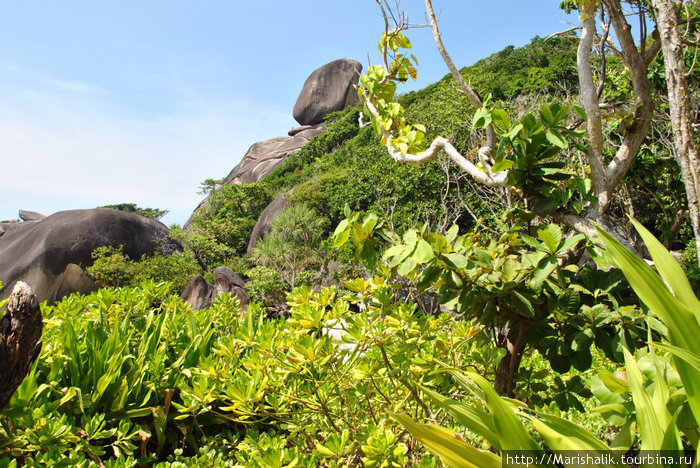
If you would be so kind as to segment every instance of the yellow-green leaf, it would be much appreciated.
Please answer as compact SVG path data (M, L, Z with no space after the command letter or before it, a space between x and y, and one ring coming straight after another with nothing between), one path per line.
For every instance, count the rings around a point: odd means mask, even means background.
M502 468L501 459L493 453L479 450L465 442L453 432L433 424L425 425L416 423L409 417L405 415L393 415L393 417L432 452L439 456L444 464L450 468Z

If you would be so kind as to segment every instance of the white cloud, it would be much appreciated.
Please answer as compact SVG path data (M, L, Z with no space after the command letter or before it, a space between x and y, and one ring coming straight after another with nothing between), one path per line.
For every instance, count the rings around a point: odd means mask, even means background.
M291 110L263 109L244 99L215 102L185 102L178 106L179 112L152 118L128 117L109 100L111 93L88 83L44 80L53 89L41 91L11 90L14 94L11 101L0 104L0 157L3 179L0 189L0 219L15 218L19 209L35 210L47 214L66 209L88 208L104 204L131 202L172 211L164 221L183 223L200 200L197 190L203 179L225 177L253 142L281 135L292 123ZM0 94L9 90L0 83Z

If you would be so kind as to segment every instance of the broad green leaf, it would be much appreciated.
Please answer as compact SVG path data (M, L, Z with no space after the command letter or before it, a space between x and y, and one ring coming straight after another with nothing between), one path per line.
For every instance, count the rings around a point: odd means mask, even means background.
M413 258L408 258L402 262L398 267L397 271L399 275L404 276L408 275L417 268L418 264L416 262Z
M481 127L485 127L489 125L492 120L491 114L485 107L481 107L476 110L473 119L473 123L472 128Z
M520 314L526 317L531 318L535 316L535 310L530 300L523 294L517 290L513 290L512 292L514 303L518 306L518 310Z
M528 235L522 235L521 237L524 242L528 245L540 251L545 251L546 253L546 245L539 242L537 240L532 237Z
M315 451L317 452L319 456L324 457L333 457L337 456L335 453L323 445L319 443L316 443Z
M487 440L491 445L498 446L499 442L497 434L492 430L493 424L493 419L491 415L471 405L458 402L450 398L444 396L425 387L421 386L423 391L435 404L449 413L459 423L471 431Z
M412 255L412 257L417 263L421 264L425 263L429 261L434 257L434 253L432 248L428 242L423 239L419 239L416 244L416 247Z
M552 144L558 148L563 149L568 148L568 143L560 133L554 130L547 129L545 133L546 139Z
M585 111L581 106L575 105L573 106L575 111L580 117L582 119L585 121L587 120L587 116Z
M585 238L586 237L581 234L577 234L565 240L563 244L560 249L561 253L571 249L576 246L579 242L585 239Z
M540 240L545 243L551 254L556 254L562 237L562 232L558 225L553 224L549 224L545 228L537 230L537 234Z
M442 257L450 267L457 268L464 268L467 266L468 262L467 258L463 255L455 253L447 253L442 255Z
M334 239L333 248L337 248L341 247L346 243L350 236L351 232L349 229L346 229L341 231L337 234L335 234Z
M440 457L443 463L449 468L502 468L501 459L493 453L479 450L462 440L453 432L433 424L428 425L418 424L406 415L394 415L392 416L431 451Z
M554 256L549 256L540 261L535 270L531 284L532 288L536 291L541 291L542 286L544 281L549 277L556 268L558 264L557 260Z
M651 255L657 269L661 275L673 291L675 295L682 304L695 314L697 320L700 320L700 301L695 295L686 276L678 263L655 237L642 225L637 220L630 219L643 240Z
M506 132L510 129L511 125L509 116L508 116L507 112L501 109L492 109L491 112L492 121L502 132Z
M664 429L667 425L667 421L659 421L658 414L663 411L667 411L665 407L661 408L656 408L653 400L646 390L643 383L643 376L634 357L626 348L623 348L625 359L625 366L635 407L641 442L641 450L659 450L662 444Z
M492 167L492 172L497 173L502 171L507 170L514 166L514 161L507 159L503 158L501 159L496 161Z
M459 231L459 227L457 225L453 225L447 232L445 236L447 243L451 243L455 240L457 236Z
M474 373L468 373L469 377L476 382L484 393L486 405L493 417L495 431L498 435L500 440L500 446L496 447L502 451L509 450L542 451L541 449L529 434L522 422L514 412L510 405L495 392L490 382L479 375Z
M554 124L554 117L549 107L545 104L540 107L540 116L542 120L542 121L545 125L550 126Z
M341 232L346 230L349 224L349 220L346 218L341 221L336 228L333 235L336 236Z
M511 139L516 137L522 132L524 127L523 124L516 124L510 131L504 135L504 137L508 138L512 138Z
M613 373L606 369L602 369L598 371L598 377L609 390L614 393L619 394L627 394L629 391L629 384L628 384L613 374Z
M556 451L593 451L603 453L610 452L610 448L603 442L595 438L595 436L580 426L565 419L552 415L538 412L536 417L530 416L529 417L538 433L542 436L545 441L550 448Z

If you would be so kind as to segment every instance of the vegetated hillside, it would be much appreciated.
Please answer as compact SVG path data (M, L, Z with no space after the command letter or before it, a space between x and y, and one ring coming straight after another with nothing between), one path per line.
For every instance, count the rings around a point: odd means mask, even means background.
M167 279L169 274L157 275L157 270L178 271L199 269L205 272L225 264L256 281L264 281L267 292L281 288L281 278L263 266L250 271L252 265L244 259L252 230L266 206L279 195L285 194L292 205L301 205L314 211L325 239L345 217L344 209L377 213L389 227L401 235L407 228L427 225L440 233L456 223L463 233L478 225L481 230L496 232L500 222L510 220L508 193L476 184L444 156L418 167L393 162L371 127L359 125L360 108L356 107L328 115L326 130L289 158L271 174L258 183L226 186L217 191L209 179L209 206L196 212L189 233L173 230L186 246L188 259L184 258L173 268L149 267L145 276ZM536 113L542 103L558 101L571 105L575 103L578 84L575 63L577 38L564 36L547 39L535 38L524 48L509 47L462 70L462 74L483 97L490 95L492 105L506 110L514 121L529 111ZM657 156L669 150L653 134L635 161L619 197L612 203L611 212L621 220L630 212L672 249L690 252L691 229L688 221L678 217L687 209L679 170L674 161ZM476 161L475 149L481 145L481 134L473 130L471 119L474 109L449 75L421 90L399 96L408 121L425 124L428 138L446 135L461 152ZM608 57L608 85L604 89L602 99L607 102L632 101L632 94L627 77L614 57ZM326 241L319 249L325 250L324 258L307 264L305 268L311 277L333 257L344 263L355 263L351 249L332 250ZM626 109L619 109L607 119L611 139L619 139ZM559 158L573 174L583 170L574 152L566 151ZM102 279L113 275L124 266L97 259ZM653 87L663 93L662 65L657 63ZM132 285L145 274L129 273ZM661 119L656 127L657 136L667 124ZM572 110L568 119L574 126L576 115ZM257 291L262 285L251 283L250 288ZM277 302L283 303L282 295L277 294ZM179 289L185 286L179 277Z
M226 187L220 192L212 194L212 206L195 222L196 232L220 247L222 252L232 249L235 255L243 255L250 231L267 203L280 194L292 190L291 203L304 203L325 219L325 231L330 233L342 218L345 204L353 211L372 211L385 217L392 228L400 232L411 226L429 224L432 229L443 230L454 224L469 230L481 219L487 227L503 214L503 195L475 184L445 158L417 167L397 164L389 157L370 127L359 128L359 108L354 108L329 115L327 129L265 179L250 186ZM481 96L491 95L494 105L504 108L515 118L555 99L573 105L578 87L575 58L578 39L567 36L544 39L536 37L526 46L519 48L509 47L460 71ZM667 246L683 250L692 234L686 223L677 226L671 213L683 211L683 197L676 196L682 186L678 169L673 162L656 158L657 144L650 141L647 152L643 151L630 174L628 185L629 200L619 200L615 210L622 218L632 199L647 200L638 205L634 215L655 234L668 240ZM475 109L457 89L449 73L441 80L419 91L411 92L399 97L409 121L425 124L430 138L445 134L464 154L478 147L480 135L472 131L471 118ZM616 59L608 57L608 67L613 91L605 90L604 99L619 100L630 98L631 93L624 74L618 73ZM653 180L648 169L653 166L653 174L664 174ZM610 126L618 125L617 117L612 116Z
M343 217L344 205L355 211L371 211L385 216L393 228L400 232L408 227L429 223L433 229L444 229L455 223L465 229L471 228L479 218L492 218L499 209L488 206L489 194L475 191L468 181L463 180L453 164L440 160L417 167L397 164L388 156L370 127L360 128L358 123L359 109L353 108L327 116L328 128L261 182L247 186L225 187L221 192L212 194L212 207L195 222L196 231L219 243L230 245L239 256L244 253L245 231L229 242L222 231L236 206L249 206L247 192L256 193L255 198L269 200L292 189L291 202L306 204L327 220L326 229L329 233ZM510 47L461 71L482 94L492 93L495 99L521 100L529 100L566 90L576 90L575 52L576 42L575 38L556 38L545 41L537 37L523 49ZM452 77L448 76L420 91L407 93L402 98L409 120L424 123L431 135L446 134L465 150L470 147L471 123L465 116L471 116L474 110L465 97L454 88ZM265 205L258 203L255 208L237 215L237 224L251 229Z
M47 319L41 355L0 416L0 467L32 466L297 466L438 467L445 443L453 455L476 457L476 466L502 466L494 453L512 447L632 449L645 446L651 425L672 435L654 438L662 445L677 441L697 449L699 399L684 389L697 387L697 372L664 354L663 342L691 357L700 351L692 337L700 332L697 302L672 258L640 225L635 226L657 259L665 284L647 265L602 232L609 260L623 269L597 267L607 262L582 235L568 235L544 215L536 216L525 203L516 208L524 222L514 222L505 199L520 194L475 186L444 159L415 168L393 162L370 127L359 125L360 109L353 108L329 116L327 129L260 183L228 186L213 192L190 232L176 232L188 246L185 254L130 262L116 249L103 249L90 273L131 287L102 289L87 296L74 294L43 311ZM568 100L575 89L574 39L560 38L506 50L461 71L484 95L488 94L512 116L560 107L540 104ZM662 236L674 210L681 208L673 163L654 157L658 142L651 138L614 209L631 211ZM424 89L401 96L409 118L426 124L429 136L446 133L466 154L480 143L471 128L472 109L448 77ZM250 279L245 286L252 300L244 312L233 296L222 293L211 306L196 310L173 293L194 271L228 263ZM354 244L370 274L340 273L338 287L319 287L330 256L350 263L356 252L327 253L320 240L337 227L332 244ZM271 200L290 191L291 209L284 210L250 260L243 257L253 225ZM605 100L628 99L630 91L612 59L609 68L615 86L605 91ZM582 169L572 153L557 150L557 164L572 172ZM625 116L610 118L609 139L617 138ZM670 230L666 241L683 245L685 232ZM572 261L566 255L587 250L593 261ZM280 302L288 307L285 318L268 320ZM427 307L430 293L450 311ZM517 412L495 392L520 400ZM641 302L650 300L665 312L662 317ZM634 197L637 192L649 193L643 203Z

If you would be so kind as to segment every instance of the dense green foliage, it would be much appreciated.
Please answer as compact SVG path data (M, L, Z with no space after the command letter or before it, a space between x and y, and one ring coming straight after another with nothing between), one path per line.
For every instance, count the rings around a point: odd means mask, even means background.
M356 212L340 223L334 234L334 246L341 246L352 238L358 260L370 267L380 269L382 273L417 295L429 293L436 294L444 305L470 320L475 320L488 330L494 345L507 351L495 370L497 390L512 396L521 357L531 348L536 348L549 362L554 372L567 373L572 366L582 372L592 366L594 345L613 361L623 362L622 347L636 348L643 345L651 332L655 336L665 333L665 329L644 311L636 307L636 299L629 295L626 284L618 271L603 272L594 264L579 266L571 264L562 265L564 256L583 241L583 235L578 235L565 239L557 225L531 226L531 234L525 234L522 225L505 232L497 241L475 231L459 236L457 226L453 226L445 235L423 230L408 230L402 238L384 227L384 223L371 213L363 218ZM602 262L590 244L585 248Z
M633 448L641 451L642 466L690 466L695 454L683 451L689 446L696 452L698 445L698 416L700 412L700 399L696 391L700 383L700 348L693 336L700 332L700 304L678 264L656 239L636 221L635 226L644 240L658 268L659 275L605 232L597 230L606 244L608 257L620 267L638 295L668 328L666 342L650 342L648 349L641 352L638 359L625 347L625 373L615 374L602 368L595 383L595 392L603 405L597 409L612 423L622 428L609 446L582 427L569 420L530 408L518 401L506 401L496 394L488 381L476 373L463 374L449 369L465 391L477 398L479 404L464 404L424 388L427 396L435 405L445 410L467 428L487 440L498 454L482 451L456 437L453 432L433 424L417 424L408 416L398 414L395 418L434 453L438 454L448 467L500 467L508 457L523 456L523 463L535 466L553 466L557 458L545 457L547 453L570 458L573 462L563 462L564 466L577 466L576 456L584 451L607 456L600 465L631 466L620 456ZM530 421L541 441L534 438L522 420Z
M132 203L120 203L122 204L117 204L100 206L99 208L110 208L125 212L130 213L136 214L145 217L155 219L159 219L169 212L168 211L154 208L144 208L140 207L136 204Z
M193 254L203 268L213 267L224 264L230 257L243 255L246 251L250 235L261 213L272 199L268 190L260 184L244 184L223 186L219 190L211 189L207 202L193 219L190 233L186 234L176 229L174 237L181 241Z
M697 442L697 401L685 402L697 387L697 346L683 338L675 316L659 306L689 300L687 288L675 289L680 274L653 244L659 271L676 293L669 298L658 278L617 249L611 256L638 290L633 270L647 280L640 303L618 270L603 271L606 261L592 240L565 233L546 216L557 206L579 214L591 203L590 182L571 151L584 143L575 123L582 111L567 102L577 90L574 60L575 38L535 39L523 49L510 47L460 72L488 99L477 114L449 76L423 90L396 97L401 108L388 105L382 111L405 130L395 147L418 148L437 134L447 135L464 154L480 145L475 129L493 123L500 141L493 169L510 169L511 193L475 186L445 157L416 168L392 162L371 127L361 127L357 107L330 115L323 132L259 183L221 187L213 178L202 183L208 199L186 232L174 226L171 232L187 248L184 254L131 261L118 249L98 248L90 274L103 285L116 286L87 296L73 295L43 310L46 324L40 358L0 417L0 466L183 466L436 467L441 461L418 444L402 426L450 463L468 453L478 466L501 465L493 451L562 446L573 433L584 449L631 448L637 430L643 448L669 448L674 441ZM689 241L690 230L674 217L686 207L678 196L680 181L676 167L656 155L669 149L651 140L637 159L614 210L617 216L632 211L670 246L680 249ZM244 312L229 295L220 296L210 309L193 310L176 296L193 275L226 264L249 279L246 286L252 302ZM291 201L248 259L245 254L252 229L268 203L283 192ZM629 100L628 78L610 58L606 100ZM629 120L630 108L621 107L607 120L606 136L618 142ZM400 80L416 74L414 58L398 57ZM362 84L394 95L395 84L378 84L369 71ZM681 311L684 327L697 337L697 319ZM337 268L332 279L326 261L363 263ZM409 44L404 36L385 37L396 50ZM505 400L493 391L491 381L504 393L521 401ZM339 281L338 287L320 287L327 280ZM137 205L123 204L124 210L139 211ZM578 262L584 252L593 260ZM669 132L663 124L654 131Z
M433 317L420 314L413 304L394 300L393 288L383 281L356 280L350 284L354 294L342 299L332 288L316 293L300 288L290 296L291 318L285 321L264 321L259 308L251 305L243 318L231 297L222 295L210 309L193 311L170 293L170 284L149 283L140 288L103 289L88 296L73 295L44 310L46 324L43 349L37 363L0 416L0 456L15 458L31 466L57 465L76 466L100 459L107 466L134 466L137 461L176 460L192 467L204 461L240 466L281 466L296 462L300 466L334 466L342 464L373 466L403 466L413 460L419 466L435 466L435 461L404 436L393 431L389 413L398 411L427 416L426 409L416 395L417 383L445 392L453 385L446 376L427 372L433 359L454 363L471 362L485 372L491 358L482 347L484 340L479 330L448 315ZM350 312L354 304L364 304L364 312Z
M323 250L321 245L323 229L323 220L312 210L303 204L298 204L287 207L271 222L271 231L264 237L258 241L253 251L253 260L260 265L272 268L294 289L298 283L299 275L305 270L320 269L323 259Z
M106 287L115 286L136 286L148 280L152 280L158 282L171 281L176 292L181 293L189 281L193 276L199 273L199 267L195 261L185 253L172 254L166 257L158 253L151 256L144 255L139 261L130 260L123 252L121 247L116 248L106 246L97 248L92 254L94 262L86 271L102 286Z

